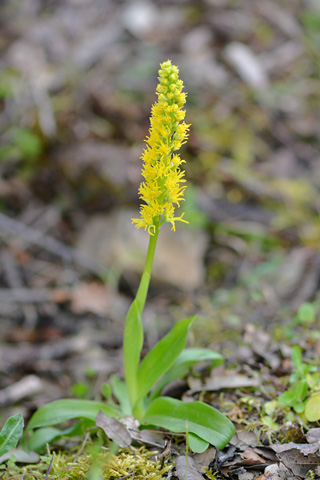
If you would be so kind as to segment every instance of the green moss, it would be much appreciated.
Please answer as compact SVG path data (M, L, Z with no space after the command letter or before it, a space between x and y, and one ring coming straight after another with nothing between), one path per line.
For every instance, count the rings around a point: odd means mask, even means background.
M117 454L113 454L111 450L105 447L100 447L98 452L92 453L89 448L79 456L76 452L61 451L55 454L53 459L52 466L49 476L50 480L79 480L92 478L91 473L94 469L100 471L99 475L100 479L113 480L129 476L138 480L160 480L173 466L170 464L161 467L160 461L154 459L156 452L148 450L144 447L137 448L133 447L119 450ZM2 479L17 478L22 478L25 480L39 480L45 478L50 462L52 456L50 454L41 458L41 463L34 465L30 465L19 468L15 465L8 465L7 472Z

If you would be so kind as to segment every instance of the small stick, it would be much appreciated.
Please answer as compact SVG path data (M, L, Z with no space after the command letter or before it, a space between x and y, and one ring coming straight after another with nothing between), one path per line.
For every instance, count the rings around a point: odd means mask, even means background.
M261 363L259 363L260 368L264 371L264 372L274 384L274 385L278 388L283 392L287 389L286 388L278 382L276 378L271 374L270 373L266 367Z
M158 455L158 458L161 459L161 462L160 464L161 470L164 466L165 457L166 457L170 454L171 448L171 440L167 441L165 441L165 447L163 451Z
M90 434L91 433L87 432L78 452L73 460L74 464L76 462L84 450L86 444L90 436Z

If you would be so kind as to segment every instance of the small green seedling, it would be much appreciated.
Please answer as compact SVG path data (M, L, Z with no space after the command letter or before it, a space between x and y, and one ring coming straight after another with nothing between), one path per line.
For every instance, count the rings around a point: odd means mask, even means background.
M219 354L208 349L192 348L185 349L188 333L195 319L194 316L180 321L141 359L144 336L142 317L149 286L154 255L160 228L164 222L169 222L174 230L176 221L188 223L183 219L183 215L175 216L175 209L184 198L184 172L179 168L184 161L176 152L187 139L189 126L184 122L186 94L182 92L183 84L178 75L178 68L167 61L161 65L157 90L158 100L152 108L150 135L147 139L147 146L142 155L143 164L142 173L144 180L140 185L139 194L143 202L140 208L140 218L132 219L137 228L143 228L149 233L149 245L144 269L136 296L127 314L123 337L123 360L125 381L113 378L111 382L112 394L119 402L113 403L108 387L103 386L103 395L108 399L106 403L81 399L75 400L71 399L59 400L40 408L32 417L25 432L33 432L25 440L28 447L33 450L41 450L47 443L62 437L80 435L87 427L94 427L97 414L101 411L110 417L120 418L127 415L133 415L143 427L161 427L177 433L186 433L186 424L188 424L188 444L192 451L203 452L210 444L223 449L234 434L234 427L231 421L212 407L199 401L185 403L179 400L161 395L165 386L172 381L185 376L193 365L200 361L209 361L212 367L220 365L224 359ZM52 427L71 419L79 419L78 423L63 430Z
M282 394L278 397L278 401L281 406L285 406L293 408L294 411L299 414L303 414L305 411L307 401L310 395L315 388L320 386L320 379L317 367L303 362L302 355L300 347L296 345L292 349L292 360L294 368L289 380L290 386L287 391Z
M0 464L1 462L1 457L11 450L15 448L23 433L24 422L21 412L15 415L8 418L0 432Z
M292 340L296 338L297 332L296 327L306 327L311 325L316 321L317 313L319 306L317 301L312 303L308 302L303 302L299 307L297 313L293 317L289 323L284 327L278 327L276 330L277 334L280 338L284 337L287 339ZM316 330L310 334L313 335L317 335Z

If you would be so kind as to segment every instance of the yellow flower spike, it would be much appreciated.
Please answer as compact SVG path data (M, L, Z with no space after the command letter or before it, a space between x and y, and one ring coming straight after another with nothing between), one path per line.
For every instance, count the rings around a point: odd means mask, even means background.
M159 83L156 89L158 100L152 107L151 114L149 136L146 140L147 146L141 157L143 162L142 173L144 180L139 187L139 198L144 202L140 208L141 218L131 220L137 228L144 228L150 235L154 235L157 230L164 221L171 223L175 231L175 221L181 221L187 223L181 216L174 216L175 206L180 206L180 202L184 200L184 191L186 187L180 185L185 181L183 172L179 167L184 162L179 155L174 153L186 142L190 125L184 123L185 113L182 109L186 101L186 94L182 92L183 82L178 78L179 69L168 60L160 65L159 76Z

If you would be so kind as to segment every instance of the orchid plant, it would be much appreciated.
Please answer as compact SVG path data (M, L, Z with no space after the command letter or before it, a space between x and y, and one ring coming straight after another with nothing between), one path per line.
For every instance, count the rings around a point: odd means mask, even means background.
M211 368L221 364L224 359L217 352L201 348L184 348L187 340L188 332L196 317L189 318L179 321L141 360L141 354L144 338L142 316L147 296L158 235L163 222L169 222L175 231L175 221L185 222L183 215L175 216L175 210L183 199L185 187L184 171L179 168L183 162L177 152L187 139L190 125L184 123L185 111L186 93L182 92L184 83L179 79L179 69L168 60L160 65L157 93L158 99L152 108L150 134L146 141L147 145L142 155L142 175L144 179L140 186L139 192L142 203L140 210L140 217L132 220L137 228L144 228L149 235L149 245L144 269L136 296L128 311L123 336L123 351L124 381L116 377L111 380L112 393L105 402L75 399L66 399L53 402L38 409L30 420L26 430L24 442L30 449L39 450L47 443L65 436L78 435L86 428L94 426L96 417L100 410L109 417L121 418L128 415L134 416L143 428L151 426L164 428L177 433L188 433L187 438L188 445L193 451L202 452L211 444L220 448L225 446L234 434L234 426L229 419L209 405L199 401L185 402L161 395L165 386L174 380L183 377L196 362L203 361L211 361ZM59 429L55 426L67 420L80 419L75 425L63 430Z

